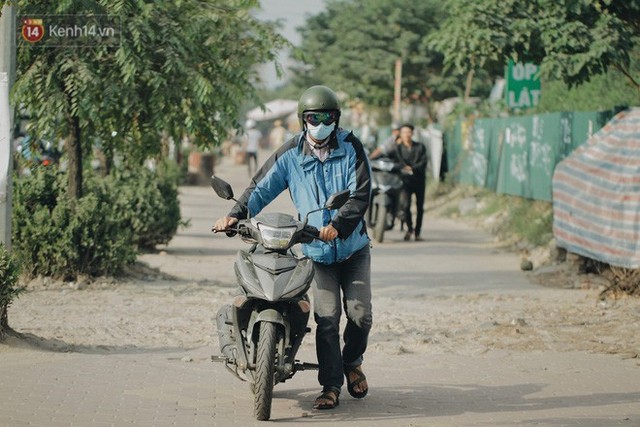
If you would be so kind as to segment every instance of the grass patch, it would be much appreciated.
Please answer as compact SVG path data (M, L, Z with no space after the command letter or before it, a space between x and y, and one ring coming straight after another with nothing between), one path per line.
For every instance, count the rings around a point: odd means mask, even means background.
M547 244L553 237L552 233L553 215L551 203L547 202L527 199L515 196L483 192L479 197L483 206L476 215L483 216L490 216L501 215L502 219L500 220L496 230L500 237L507 239L514 237L518 239L524 239L534 246L542 246Z
M543 246L549 243L553 237L552 231L553 219L552 203L533 200L515 196L495 193L489 190L482 188L463 186L450 187L445 185L446 191L431 189L431 193L435 199L432 203L440 206L438 214L445 217L455 217L460 216L460 203L463 199L474 198L477 202L477 208L463 216L476 219L488 218L484 225L491 224L491 231L503 240L511 241L524 240L534 246Z

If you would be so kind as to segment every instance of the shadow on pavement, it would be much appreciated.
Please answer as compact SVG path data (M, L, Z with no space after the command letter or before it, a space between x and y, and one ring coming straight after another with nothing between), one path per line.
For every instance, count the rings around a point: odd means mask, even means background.
M51 338L45 338L29 333L20 333L10 329L7 333L8 338L2 343L11 347L49 352L58 353L73 353L103 355L161 354L181 352L183 353L192 350L191 348L178 347L147 347L125 346L93 346L69 344L62 340Z
M546 385L530 383L525 384L498 386L484 386L476 384L454 385L424 385L420 386L372 388L365 399L357 400L350 397L346 391L341 394L340 405L335 410L311 410L313 400L319 392L312 394L307 390L274 391L274 399L286 398L298 401L302 410L309 411L303 418L338 421L373 421L403 419L423 419L427 417L442 417L459 415L465 413L520 413L563 408L590 407L635 403L640 399L640 392L602 393L579 395L543 397L529 397L545 389ZM280 422L300 422L300 418L293 417L279 420L276 413L273 418ZM609 425L610 419L600 425ZM582 425L574 419L574 425ZM557 424L552 420L548 420L553 425ZM556 425L567 425L563 422Z

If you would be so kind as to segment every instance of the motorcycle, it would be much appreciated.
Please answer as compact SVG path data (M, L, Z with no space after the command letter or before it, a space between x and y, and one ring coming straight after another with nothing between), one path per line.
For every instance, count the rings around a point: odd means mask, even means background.
M372 187L371 200L367 215L367 219L369 226L373 228L373 237L378 242L383 242L385 231L392 229L398 216L403 214L400 203L403 188L402 169L401 165L388 158L381 158L370 161L372 173Z
M247 251L239 250L234 266L240 293L233 300L232 304L225 306L218 312L217 324L222 356L212 356L212 360L224 363L226 368L239 379L249 382L254 396L254 412L257 420L268 420L271 415L271 408L274 385L292 378L297 371L318 369L318 364L302 363L295 358L305 334L311 331L307 326L311 306L307 292L310 287L314 274L313 262L307 257L294 253L293 246L299 243L309 243L320 236L317 228L307 224L309 214L325 209L338 209L349 199L350 191L345 190L330 196L324 207L308 213L302 223L286 213L265 213L239 222L232 228L224 231L230 238L236 235L253 246ZM235 200L231 186L220 178L212 176L211 185L218 196L227 200Z

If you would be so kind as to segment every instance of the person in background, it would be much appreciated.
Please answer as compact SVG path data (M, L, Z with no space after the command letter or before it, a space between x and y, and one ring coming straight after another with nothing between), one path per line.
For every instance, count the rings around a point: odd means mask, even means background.
M372 151L369 156L370 159L374 159L381 156L390 156L393 154L391 152L395 150L395 144L400 142L399 141L400 126L394 123L391 129L391 135L381 144Z
M391 129L391 135L389 136L385 142L385 144L396 143L399 141L400 125L396 124L398 123L393 123Z
M258 160L257 155L262 134L256 127L256 123L254 120L248 119L245 124L246 131L245 132L243 144L248 168L249 176L253 176L257 169Z
M227 230L241 219L256 215L287 188L301 219L310 212L322 208L330 195L346 189L350 189L350 198L344 206L334 211L320 210L309 215L309 224L318 228L320 239L303 245L303 253L313 261L315 273L312 289L316 330L316 350L319 367L318 379L323 391L314 401L314 409L332 409L338 406L341 389L346 379L348 392L355 398L364 398L368 392L368 383L361 367L372 323L370 241L364 219L364 215L369 205L371 189L370 167L362 143L354 134L338 127L341 111L339 100L334 91L325 86L312 86L302 94L298 104L298 113L302 131L276 150L258 171L236 205L228 215L216 221L214 228L219 231ZM347 320L343 335L344 345L341 349L340 322L344 310ZM227 342L224 335L220 339L221 347Z
M404 237L406 241L410 240L413 234L416 241L422 241L421 233L424 211L424 206L426 186L427 156L426 146L419 142L413 140L413 135L414 127L410 124L405 124L400 127L399 142L396 146L399 160L404 164L403 169L409 174L405 175L404 196L405 220L407 227L407 231ZM415 194L416 204L416 219L414 224L412 220L411 209L411 200Z
M275 120L272 128L269 134L269 141L271 149L275 151L282 146L285 141L287 131L282 125L282 120Z
M426 146L413 140L414 127L410 124L403 124L399 129L399 135L397 141L390 141L373 151L369 157L373 159L382 155L392 158L402 165L404 187L400 199L400 208L404 213L403 219L408 228L403 240L409 241L413 235L416 241L422 241L421 233L424 211L424 206L426 186L427 154ZM416 202L416 219L414 225L411 213L411 201L414 194Z

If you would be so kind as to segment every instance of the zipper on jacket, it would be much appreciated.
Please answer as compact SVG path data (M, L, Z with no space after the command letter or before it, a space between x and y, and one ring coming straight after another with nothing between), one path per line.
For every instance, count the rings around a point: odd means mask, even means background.
M334 255L334 262L332 263L336 263L338 261L337 244L335 243L335 239L331 242L332 244Z

